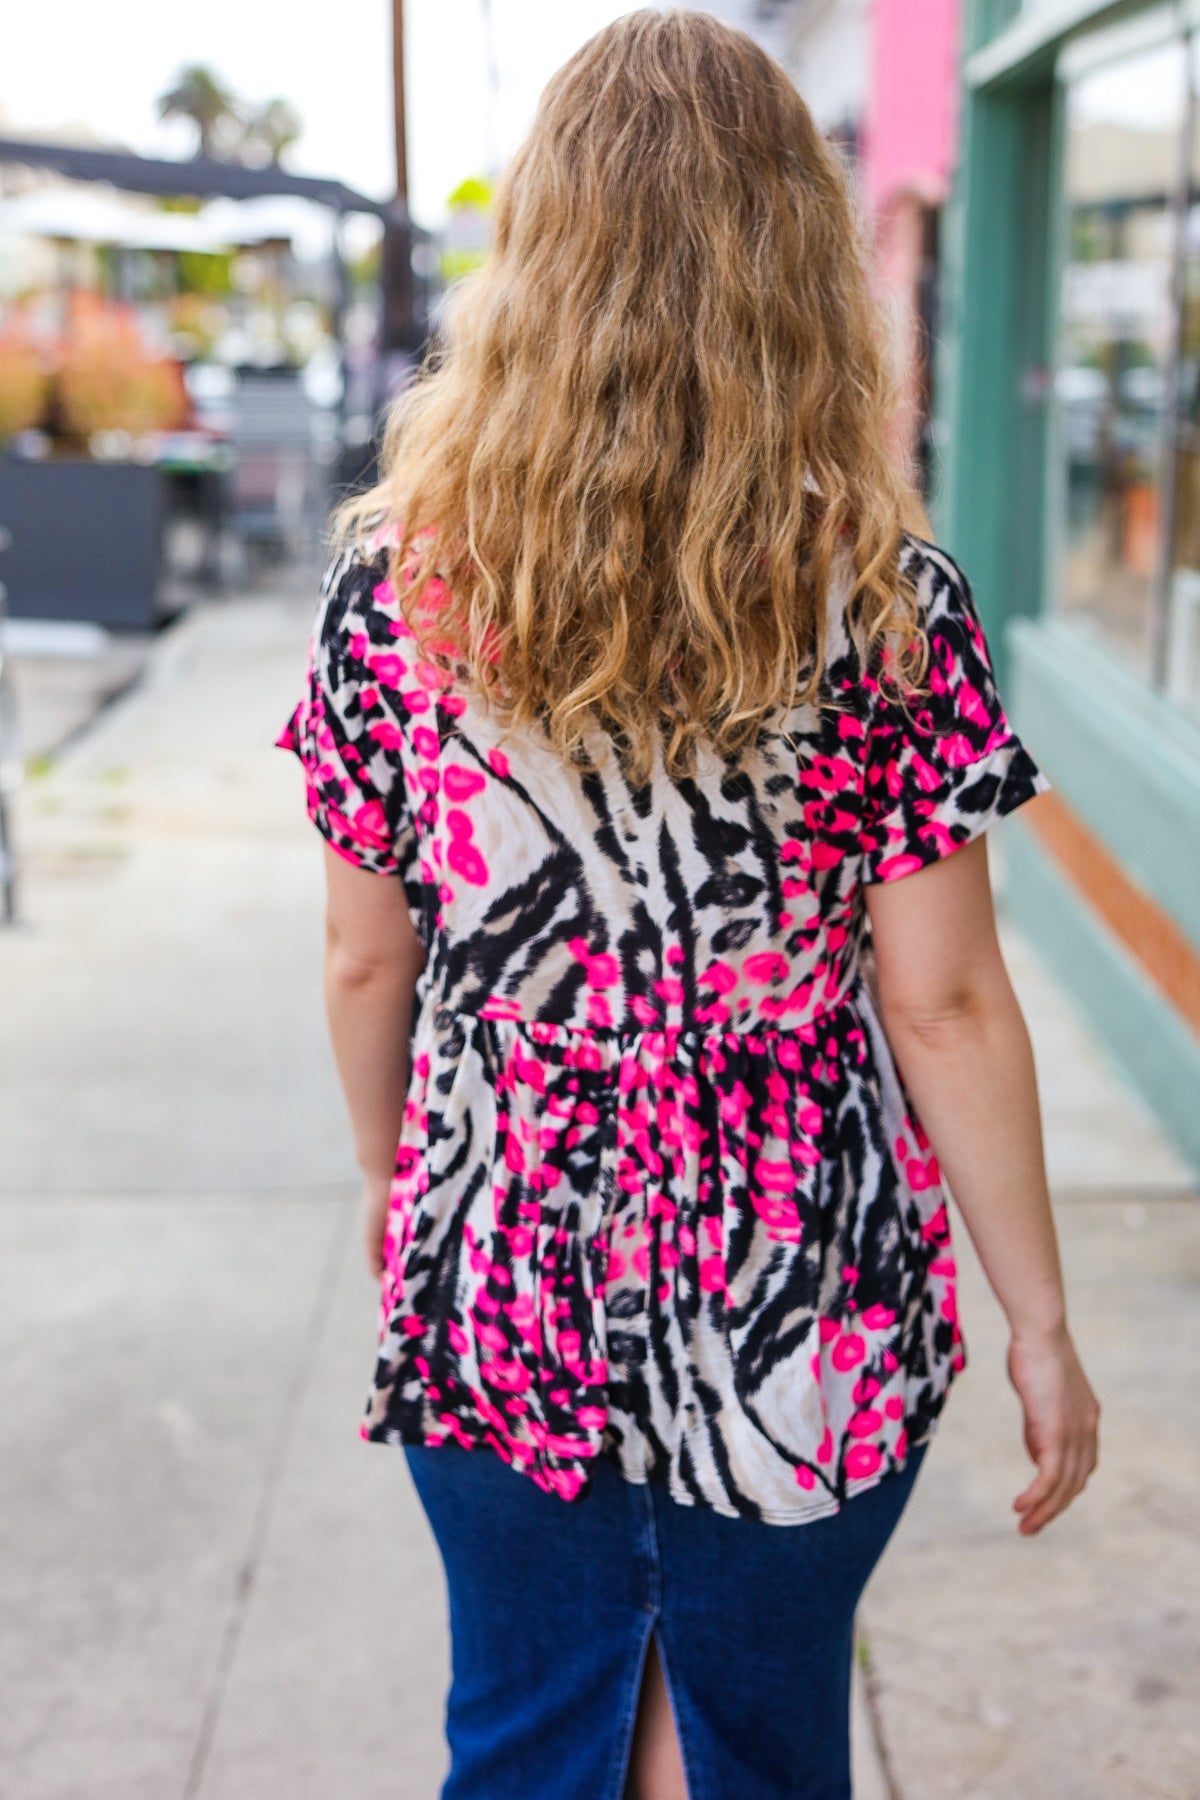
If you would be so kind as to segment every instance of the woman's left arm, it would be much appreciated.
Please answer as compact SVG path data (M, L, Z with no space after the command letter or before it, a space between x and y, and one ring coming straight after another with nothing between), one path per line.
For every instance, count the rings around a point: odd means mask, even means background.
M368 1263L373 1275L382 1273L389 1190L405 1111L409 1072L409 1044L417 979L426 957L410 917L402 881L355 866L327 845L325 851L327 893L324 991L334 1053L351 1120L356 1158L364 1176L362 1227Z

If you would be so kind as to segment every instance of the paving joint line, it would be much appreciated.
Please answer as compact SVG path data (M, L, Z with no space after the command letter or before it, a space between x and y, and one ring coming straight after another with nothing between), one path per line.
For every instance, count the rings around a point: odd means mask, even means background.
M220 1644L180 1800L197 1800L203 1783L263 1555L273 1521L281 1481L289 1457L302 1404L309 1390L319 1350L327 1329L352 1233L347 1228L353 1204L347 1200L339 1207L318 1280L306 1335L306 1350L298 1360L269 1457L244 1556L237 1572L233 1598Z
M868 1630L860 1615L855 1632L855 1651L861 1674L865 1709L879 1772L887 1800L905 1800L889 1749L883 1715L882 1681L873 1658Z

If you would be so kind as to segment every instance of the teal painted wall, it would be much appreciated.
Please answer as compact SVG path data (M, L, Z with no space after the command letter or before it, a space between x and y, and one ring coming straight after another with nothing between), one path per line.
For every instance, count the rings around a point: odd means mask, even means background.
M1054 619L1016 624L1010 633L1010 708L1015 725L1061 795L1125 869L1200 950L1200 726L1159 698L1076 625Z
M1151 1109L1180 1152L1200 1175L1200 1042L1151 985L1140 968L1056 870L1017 815L1007 836L1006 910L1066 986L1129 1083Z

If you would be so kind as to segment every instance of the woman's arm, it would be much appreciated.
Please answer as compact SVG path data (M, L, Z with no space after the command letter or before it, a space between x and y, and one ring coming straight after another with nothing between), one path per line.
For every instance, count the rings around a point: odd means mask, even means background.
M325 852L327 892L326 922L325 999L334 1052L351 1119L356 1157L364 1176L363 1227L368 1264L374 1274L381 1273L389 1189L407 1100L409 1044L416 982L424 963L424 952L410 918L401 881L353 865L327 846Z
M1026 1445L1039 1473L1014 1503L1023 1533L1034 1533L1070 1503L1096 1466L1099 1408L1070 1339L1059 1254L1044 1166L1040 1116L1030 1041L997 941L984 837L914 874L866 887L867 905L876 949L882 1022L905 1081L1012 1332L1007 1369L1024 1407Z

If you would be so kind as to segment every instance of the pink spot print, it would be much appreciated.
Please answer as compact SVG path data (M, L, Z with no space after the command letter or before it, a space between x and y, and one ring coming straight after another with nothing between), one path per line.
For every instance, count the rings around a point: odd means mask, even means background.
M832 1361L835 1369L842 1373L849 1372L865 1359L866 1347L863 1338L857 1332L847 1332L840 1336L832 1351Z
M904 1402L902 1397L898 1395L892 1395L884 1403L884 1412L890 1419L901 1419L904 1415Z
M470 884L478 886L486 885L488 878L488 871L486 861L476 847L460 839L453 842L447 852L447 861L451 868Z
M398 654L376 651L367 656L366 662L380 685L394 690L399 688L400 682L407 672L407 664Z
M581 938L573 938L568 945L576 959L585 965L587 985L593 989L602 990L618 985L620 978L620 969L616 957L607 952L592 953L586 941Z
M475 845L469 841L473 831L472 821L467 814L457 809L450 809L446 815L446 823L451 841L446 853L446 860L452 870L473 885L485 885L488 879L488 868L485 860Z
M863 1409L851 1415L847 1425L848 1432L855 1437L866 1437L878 1431L883 1426L883 1415L875 1409Z
M833 1454L833 1441L831 1429L827 1426L823 1437L816 1451L816 1460L823 1463L831 1461Z
M894 1323L896 1315L893 1310L886 1307L879 1303L874 1303L863 1311L861 1318L862 1325L868 1330L877 1331L885 1329Z
M762 952L749 956L742 965L742 972L744 979L755 985L765 985L786 979L790 971L787 959L779 952Z
M726 1287L726 1275L723 1260L720 1256L711 1256L702 1260L699 1265L699 1284L703 1291L713 1293L723 1292Z
M368 735L386 749L397 750L403 746L403 735L395 724L389 721L380 721L370 726Z
M718 994L728 994L738 986L738 974L728 965L720 960L711 964L698 978L698 985L711 986Z
M382 805L377 801L370 801L360 807L352 816L344 815L331 806L328 810L328 817L337 829L357 843L373 849L391 848L391 839Z
M863 1479L875 1474L882 1464L882 1455L877 1446L865 1443L858 1443L846 1449L845 1468L848 1479Z
M924 866L922 859L918 856L906 853L901 853L881 860L878 866L878 873L881 879L885 881L898 878L917 871Z
M440 753L440 743L436 732L426 726L416 726L412 732L412 742L419 756L428 760L436 760Z
M524 1392L531 1386L533 1378L529 1370L521 1364L513 1360L490 1359L486 1366L487 1379L489 1383L505 1392Z
M492 747L487 754L487 760L494 773L501 778L505 778L509 775L510 769L509 759L500 749Z
M812 1490L816 1484L816 1477L812 1469L803 1464L797 1466L795 1470L795 1480L800 1487L806 1490Z
M755 1212L765 1225L767 1237L776 1241L798 1243L802 1234L802 1225L795 1201L783 1194L762 1193L751 1190L750 1198ZM756 1167L762 1168L761 1161Z
M448 798L455 802L463 802L486 787L485 777L477 770L473 770L456 763L447 763L443 773L443 787Z
M605 1030L611 1029L614 1023L612 1009L607 999L601 994L592 993L588 995L587 1006L588 1023L592 1028Z

